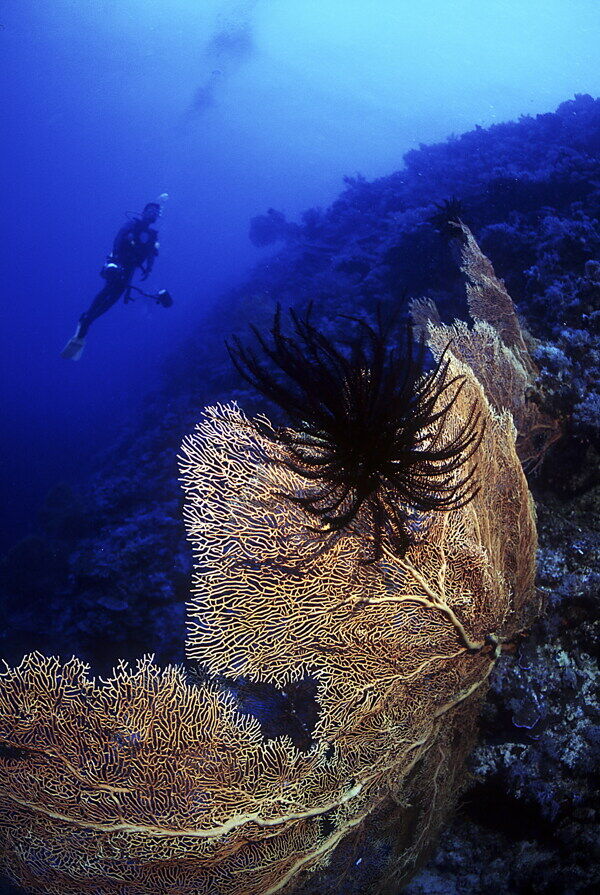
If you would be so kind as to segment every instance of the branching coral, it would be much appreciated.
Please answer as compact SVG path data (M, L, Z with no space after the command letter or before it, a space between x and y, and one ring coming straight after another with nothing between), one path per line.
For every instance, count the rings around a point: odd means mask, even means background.
M9 874L33 892L49 895L152 895L270 895L303 886L306 872L338 865L352 834L386 829L399 848L392 870L395 885L413 870L449 810L460 786L462 762L472 740L478 704L502 647L538 608L534 585L536 535L533 505L517 454L511 413L493 407L472 367L449 350L443 388L434 389L431 430L440 449L459 442L477 417L480 435L475 453L466 450L460 465L445 471L449 487L458 487L476 466L481 486L470 501L427 513L427 524L400 553L383 541L379 560L364 564L364 532L359 524L341 528L325 550L308 506L281 496L303 493L307 483L288 442L270 434L266 420L257 428L233 405L211 408L182 448L181 468L186 499L185 519L196 560L193 600L189 607L188 657L203 664L208 680L192 685L180 668L160 669L147 657L134 670L120 665L109 680L95 682L78 659L65 663L33 653L0 678L0 854ZM309 676L316 682L319 713L310 748L301 752L287 736L265 741L257 719L238 713L233 698L217 686L218 679L240 677L281 687ZM381 866L368 887L373 893L386 875Z

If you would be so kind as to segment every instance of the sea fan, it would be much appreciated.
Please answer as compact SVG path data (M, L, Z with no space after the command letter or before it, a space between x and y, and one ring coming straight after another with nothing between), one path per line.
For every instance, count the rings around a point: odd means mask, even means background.
M375 326L350 316L355 330L348 349L337 346L312 323L310 305L304 317L291 310L292 335L282 333L281 308L277 307L269 340L253 327L258 346L248 348L237 339L227 346L238 373L287 414L289 424L278 428L265 427L258 418L252 422L259 431L284 448L277 459L307 483L298 493L280 495L299 506L316 521L321 531L336 533L358 523L370 544L369 562L381 557L384 543L403 556L429 512L455 510L470 501L478 491L474 464L465 464L479 446L482 434L479 415L474 406L458 432L445 433L446 416L462 387L460 377L449 378L445 353L434 368L426 373L427 353L422 339L414 345L411 326L398 327L393 321L385 323L379 307Z

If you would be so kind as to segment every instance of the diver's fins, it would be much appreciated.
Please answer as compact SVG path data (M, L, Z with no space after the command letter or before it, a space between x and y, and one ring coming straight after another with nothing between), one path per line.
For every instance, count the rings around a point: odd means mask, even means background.
M70 339L61 353L61 356L66 359L71 359L75 361L79 360L85 346L85 338L78 338L76 335Z

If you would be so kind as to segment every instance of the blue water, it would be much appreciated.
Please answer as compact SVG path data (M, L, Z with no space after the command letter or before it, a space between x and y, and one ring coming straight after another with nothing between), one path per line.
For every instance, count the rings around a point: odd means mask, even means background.
M46 489L59 479L84 477L97 451L109 445L158 380L162 363L226 288L242 280L244 271L264 254L247 240L249 219L273 206L293 220L307 207L329 205L341 188L343 175L383 176L400 167L406 150L474 127L550 110L577 92L600 94L600 68L597 63L600 10L597 0L521 0L517 2L365 0L202 0L4 0L0 7L0 112L3 231L0 260L3 281L0 362L3 432L1 545L6 546L29 530ZM160 227L161 252L148 287L168 287L176 301L169 311L143 301L118 305L94 325L80 363L61 360L60 351L101 283L97 272L125 216L165 191L170 195Z

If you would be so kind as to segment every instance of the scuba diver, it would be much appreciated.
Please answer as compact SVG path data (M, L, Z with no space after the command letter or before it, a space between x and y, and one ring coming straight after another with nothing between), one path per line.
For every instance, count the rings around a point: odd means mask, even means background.
M99 273L107 282L95 297L90 307L81 315L75 334L69 341L61 353L64 358L78 360L81 356L85 343L85 338L92 323L114 305L123 294L125 303L132 300L131 291L134 290L144 296L153 298L164 307L170 307L173 302L167 290L161 290L155 294L150 294L131 284L132 277L137 267L142 270L141 281L146 280L152 269L159 247L157 230L152 227L161 215L161 206L158 201L146 203L141 214L126 223L119 231L114 241L113 249ZM161 198L167 198L165 193Z

